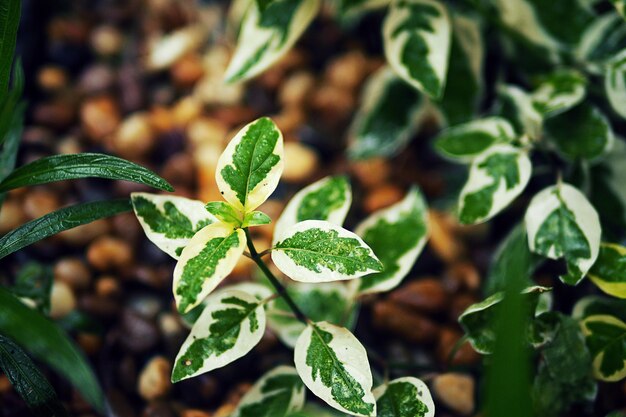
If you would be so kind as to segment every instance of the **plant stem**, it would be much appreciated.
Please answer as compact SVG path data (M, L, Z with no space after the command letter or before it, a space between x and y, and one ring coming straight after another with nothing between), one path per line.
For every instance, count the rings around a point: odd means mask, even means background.
M270 270L261 258L261 255L256 250L253 243L247 228L243 228L246 235L248 248L249 249L251 258L263 272L276 290L277 294L283 298L293 312L297 319L306 325L309 325L309 320L303 312L298 307L288 293L286 288L282 285L278 279Z

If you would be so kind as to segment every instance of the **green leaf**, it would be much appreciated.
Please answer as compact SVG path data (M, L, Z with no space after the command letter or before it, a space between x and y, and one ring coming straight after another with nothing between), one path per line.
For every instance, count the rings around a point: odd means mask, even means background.
M605 73L605 89L608 100L615 112L623 118L626 118L626 49L624 49L607 63ZM624 7L624 3L622 2L622 8Z
M166 191L173 191L172 187L163 179L151 171L141 166L117 157L101 154L84 153L80 154L57 155L38 159L15 170L0 183L0 192L22 187L38 185L52 182L84 178L101 178L130 181Z
M322 407L315 403L309 403L301 410L290 414L289 417L345 417L345 414L330 408Z
M392 0L339 0L339 9L340 13L348 15L360 13L370 11L376 9L385 7L390 4Z
M257 1L253 3L244 14L237 42L237 47L226 71L225 77L227 82L243 81L257 75L279 60L295 43L316 15L320 7L320 0L276 0L269 3L263 10L259 9Z
M346 176L328 176L304 188L295 194L284 209L274 228L274 233L273 242L275 243L292 227L299 222L307 220L323 220L341 226L345 219L352 201L352 194L350 184Z
M595 315L610 315L626 322L626 304L623 300L594 295L590 295L579 299L572 310L572 316L573 318L581 321L590 316Z
M47 315L50 308L50 293L53 280L53 273L52 268L40 264L35 262L30 262L21 267L16 277L14 285L10 289L12 293L21 298L25 298L33 302L35 306L42 314Z
M546 121L545 128L547 135L565 157L574 160L581 158L586 159L593 159L600 156L611 148L614 140L614 135L608 120L597 108L587 104L581 104L572 109Z
M392 69L404 80L429 96L436 99L441 97L445 86L451 35L451 26L447 10L443 3L432 0L402 0L393 2L383 24L383 32L385 56Z
M243 220L241 227L244 228L249 227L266 225L271 223L271 218L266 214L260 211L253 211L246 214Z
M12 114L5 133L4 126L0 126L0 145L2 148L0 152L0 181L9 175L15 167L19 145L23 130L25 105L23 102L9 109L2 109ZM0 209L4 200L6 193L0 193Z
M210 202L205 205L206 210L214 216L221 222L230 224L237 227L240 227L242 223L242 218L240 213L232 207L229 203L223 202Z
M626 29L623 18L614 13L607 13L594 19L592 23L587 26L586 30L582 33L581 40L575 52L576 58L581 62L585 62L585 70L599 75L604 74L607 62L614 58L619 52L623 50L626 40Z
M113 216L117 214L131 210L131 205L129 199L121 199L117 200L93 202L78 204L63 208L26 223L3 236L0 240L0 259L1 259L14 252L40 240L66 230L103 218Z
M46 364L63 376L80 392L84 399L100 413L104 413L104 398L95 376L84 357L66 335L53 323L34 310L29 308L7 291L0 287L0 305L2 305L2 314L0 314L0 333L13 340L36 359Z
M497 306L501 303L504 297L504 292L497 292L484 300L469 307L459 316L459 323L464 330L472 347L478 352L482 354L492 354L496 341L496 331L498 312ZM544 292L550 291L548 287L535 286L524 289L521 293L528 301L530 306L529 313L534 316L539 297Z
M347 329L323 322L309 324L297 341L294 353L295 366L304 383L312 392L331 406L343 412L358 416L376 416L375 398L371 392L372 382L372 377L365 349L360 343Z
M236 210L246 213L253 210L265 201L275 189L278 184L283 168L283 135L271 119L264 117L245 125L229 143L219 159L216 170L216 181L222 195Z
M580 191L568 184L558 184L543 190L532 199L525 215L529 246L531 251L552 259L564 258L567 264L568 272L559 278L564 282L571 285L577 285L594 263L598 255L600 244L601 229L597 212Z
M0 335L0 367L11 383L16 391L26 403L31 410L36 416L47 417L60 417L68 415L59 401L53 388L41 372L23 350L10 339L4 336Z
M348 287L338 282L330 282L315 284L293 283L286 288L289 295L304 315L312 321L326 321L336 325L343 325L347 327L354 322L357 310L357 304L353 302ZM306 326L294 316L288 304L281 297L270 302L267 310L268 326L287 346L294 348L298 338Z
M438 136L435 142L435 148L442 156L469 162L470 161L497 143L509 143L516 139L516 135L510 123L505 119L498 117L490 117L476 120L446 129Z
M302 408L305 400L305 393L304 386L295 368L288 366L280 366L268 372L258 381L254 385L243 397L239 403L236 410L231 417L285 417Z
M539 86L532 94L532 100L535 108L545 117L551 117L561 113L573 107L581 102L585 96L586 92L586 78L578 71L566 69L561 69L543 77Z
M593 358L593 368L594 376L600 380L607 381L618 381L626 377L626 323L613 316L607 315L593 315L584 319L581 323L582 330L588 347Z
M353 279L374 272L380 272L383 268L381 263L370 248L357 235L331 223L324 221L308 220L297 224L287 231L280 242L275 245L272 254L272 259L278 269L294 280L304 282L324 282Z
M619 14L624 18L626 18L626 1L624 0L611 0L611 1Z
M459 196L459 218L462 224L473 224L483 222L494 216L504 209L518 196L522 193L531 177L532 165L526 152L507 144L498 144L491 147L472 162L469 177Z
M382 272L367 275L358 280L358 294L388 291L397 286L409 272L423 249L427 239L428 231L428 210L423 197L417 188L412 188L403 200L389 207L374 213L356 227L356 233L363 238L364 242L376 253L384 268Z
M477 111L483 91L483 72L484 48L479 21L471 17L458 14L453 16L453 35L448 68L446 88L439 104L449 126L471 120Z
M243 229L234 229L232 225L221 223L215 223L205 227L195 234L182 252L174 270L173 283L174 295L179 313L187 313L201 302L232 271L246 246L246 237Z
M621 298L626 298L626 247L616 244L602 243L600 247L599 254L594 264L588 273L589 277L601 290L610 295Z
M262 12L270 5L277 0L255 0L256 3L259 10Z
M377 417L435 417L435 406L428 388L425 383L418 379L413 377L405 377L396 379L376 388L373 393L377 401Z
M174 258L177 259L192 237L205 226L213 223L216 219L205 210L202 202L181 197L160 195L145 193L131 193L131 199L134 211L147 237L159 248Z
M348 155L351 159L367 159L379 156L393 156L402 150L418 130L426 107L426 103L421 94L396 75L387 67L383 67L371 76L364 88L358 112L350 128Z
M191 332L181 347L176 359L172 373L172 382L177 382L224 366L247 354L261 339L265 330L265 313L262 302L255 297L244 292L227 288L211 295L207 301L207 306L194 324Z
M21 7L21 0L5 0L0 6L0 96L4 96L8 89L17 37L17 33L20 21Z
M498 114L511 122L517 133L521 135L525 134L531 139L537 140L541 138L543 126L543 115L537 110L530 94L516 86L510 85L504 85L498 87L499 100L499 109Z

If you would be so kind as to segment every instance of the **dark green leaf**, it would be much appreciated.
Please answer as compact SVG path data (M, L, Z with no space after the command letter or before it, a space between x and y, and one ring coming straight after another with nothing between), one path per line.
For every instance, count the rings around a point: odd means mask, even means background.
M21 0L3 0L0 4L0 95L5 94L8 88L15 48L18 28L20 20L21 8Z
M22 303L10 293L0 287L0 304L2 308L0 315L0 332L13 340L37 359L45 363L69 380L72 384L82 395L84 399L102 413L104 409L104 398L96 378L84 357L66 335L55 324Z
M53 388L41 372L23 350L10 339L0 334L0 367L3 371L17 392L35 415L43 417L57 417L66 416L66 412L60 403Z
M26 298L34 302L37 309L45 315L48 314L50 307L50 294L53 278L52 268L40 264L35 262L30 262L21 268L16 278L15 283L11 289L12 293L21 298Z
M134 163L116 157L103 154L84 153L80 154L59 155L42 158L21 167L14 171L0 183L0 192L22 187L48 183L58 181L85 178L100 178L131 181L166 191L173 191L171 185L151 171Z
M22 248L40 240L58 233L105 217L109 217L132 209L129 199L122 199L120 200L104 201L84 203L75 205L58 210L31 221L13 230L0 238L0 259Z

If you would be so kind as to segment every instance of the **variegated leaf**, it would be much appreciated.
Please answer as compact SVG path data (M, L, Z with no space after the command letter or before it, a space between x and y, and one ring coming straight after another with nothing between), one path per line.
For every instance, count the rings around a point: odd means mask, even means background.
M264 117L250 123L240 130L229 143L219 159L216 170L216 179L218 187L224 199L238 211L246 213L252 211L266 200L276 188L283 170L283 135L271 119Z
M619 14L624 18L626 18L626 0L611 0L611 1Z
M446 86L443 96L438 104L444 114L448 125L454 125L471 120L476 113L483 91L483 74L484 48L480 25L477 19L458 14L453 16L453 32Z
M618 244L602 243L599 252L598 257L590 270L588 274L590 279L604 292L615 297L622 298L626 298L626 247L622 246Z
M273 242L276 243L282 235L297 223L306 220L324 220L340 226L343 224L351 204L352 200L352 194L350 184L347 178L343 176L335 176L333 177L326 177L304 188L295 194L286 206L280 217L275 224Z
M348 15L365 12L388 6L393 0L339 0L339 11L343 14Z
M605 381L618 381L626 377L626 323L616 317L609 315L593 315L584 319L581 323L582 330L588 347L593 358L593 369L594 375L597 379Z
M473 224L485 221L497 214L507 206L524 190L531 176L532 166L526 151L519 149L507 144L499 144L491 147L472 162L469 177L461 192L459 199L459 220L465 224Z
M264 10L260 11L256 2L252 2L244 15L235 52L227 69L225 77L228 82L240 81L254 77L279 60L295 43L305 30L316 15L320 7L320 0L276 0L267 5Z
M424 382L414 377L403 377L391 381L376 388L373 392L377 402L377 417L435 417L435 406L432 397L428 388Z
M214 216L221 222L233 225L235 227L240 227L242 222L242 214L236 210L228 203L221 201L215 202L210 202L205 205L205 209Z
M181 313L186 313L201 302L234 268L246 245L246 237L243 229L234 229L232 225L221 223L215 223L200 230L190 241L182 253L174 270L173 283L173 289L177 307Z
M356 338L347 329L323 322L309 324L297 341L294 353L295 366L304 383L312 392L331 406L343 412L357 416L376 416L375 398L371 392L372 384L372 377L365 349Z
M191 238L202 228L216 221L215 217L206 211L202 202L181 197L151 194L147 193L131 193L131 199L134 211L147 237L159 248L171 256L177 259Z
M595 315L609 315L614 316L622 321L626 321L626 304L623 300L596 295L590 295L582 298L577 301L572 310L572 318L581 321L588 317Z
M582 103L566 112L549 119L545 122L545 130L548 137L556 146L560 153L571 160L586 159L594 159L604 154L612 148L614 140L614 135L608 119L598 108L586 103Z
M532 94L532 100L535 108L546 117L554 116L567 110L573 107L582 101L586 93L586 78L579 72L574 70L562 69L554 72L543 78L537 89Z
M349 323L355 318L356 304L352 302L348 288L341 283L334 282L315 284L293 283L287 287L288 294L294 301L302 312L312 321L326 321L336 325L343 325L350 328ZM267 313L268 325L287 346L294 348L298 338L306 326L296 318L283 298L278 298L269 303Z
M224 366L247 354L260 340L265 330L265 313L263 305L256 297L237 290L224 289L210 296L206 307L193 326L191 332L183 344L176 358L172 374L172 381L177 382Z
M285 417L291 415L292 412L299 410L304 406L305 396L305 391L304 386L295 368L288 366L280 366L268 372L260 379L253 386L243 397L231 417Z
M526 212L525 219L529 246L531 251L552 259L564 258L567 264L568 270L567 274L560 277L563 282L574 286L583 278L594 263L598 255L600 243L601 228L597 212L578 189L568 184L558 184L543 190L533 198Z
M358 112L350 128L348 155L353 159L366 159L378 156L391 156L402 150L418 129L426 108L425 100L420 93L396 75L387 67L383 67L372 75L363 91Z
M504 298L504 292L497 292L484 300L469 307L460 315L458 320L474 350L482 354L492 354L496 340L496 330L497 322L495 319L498 314L497 307ZM522 294L528 298L529 306L529 312L534 316L540 295L551 290L549 288L538 286L534 286L523 289Z
M428 234L428 214L425 202L421 194L417 188L412 188L402 201L372 214L356 228L356 233L363 238L364 242L369 245L379 258L384 268L382 272L364 276L360 279L354 281L358 286L358 293L362 294L369 293L387 291L397 286L409 272L423 248L426 242Z
M537 139L541 138L543 126L543 115L536 109L531 95L518 87L511 85L504 85L499 87L498 91L500 98L500 115L510 121L513 125L518 134L526 134L532 139Z
M614 13L607 13L596 18L586 29L583 33L579 44L575 51L575 56L579 62L585 62L585 70L601 76L605 71L606 63L612 59L623 50L626 43L626 26L623 19L618 15Z
M624 49L611 60L606 66L605 79L605 90L609 101L614 111L622 117L626 119L626 49ZM622 3L623 8L624 3Z
M485 151L491 146L497 143L508 143L513 141L516 137L515 131L511 125L507 120L500 117L488 117L451 127L443 131L437 138L435 142L435 148L442 156L457 159L468 162Z
M247 213L244 217L241 227L244 228L258 226L266 225L271 223L271 218L266 214L260 211L254 211Z
M275 246L272 251L272 259L278 269L294 280L304 282L324 282L353 279L370 273L382 271L383 266L371 249L361 238L349 231L326 221L308 220L299 223L289 229Z
M395 72L411 85L433 98L441 97L445 86L450 48L451 26L447 10L443 3L435 0L400 0L393 3L385 19L383 26L384 47L387 60Z

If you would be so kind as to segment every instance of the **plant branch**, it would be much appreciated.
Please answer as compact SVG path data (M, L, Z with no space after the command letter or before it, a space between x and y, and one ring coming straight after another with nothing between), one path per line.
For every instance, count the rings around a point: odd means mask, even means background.
M283 298L293 312L297 319L307 325L309 324L309 320L303 312L298 307L288 293L286 288L281 284L277 277L273 274L265 263L261 258L261 255L256 250L253 243L247 228L243 228L246 235L248 248L249 249L251 258L263 272L276 290L277 294Z

